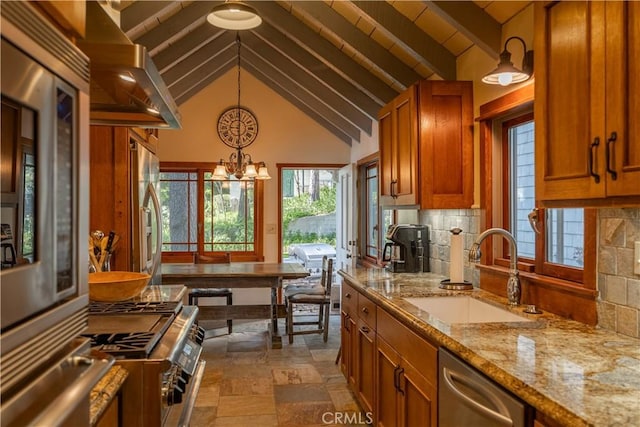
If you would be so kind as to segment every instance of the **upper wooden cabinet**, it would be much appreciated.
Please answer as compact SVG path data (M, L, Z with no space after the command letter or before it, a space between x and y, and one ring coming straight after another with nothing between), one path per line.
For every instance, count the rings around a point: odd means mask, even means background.
M379 125L379 138L381 173L380 178L380 205L387 206L417 205L419 201L418 182L418 112L417 108L418 86L413 85L380 110L378 117Z
M473 201L474 153L473 146L473 92L472 81L423 81L420 85L419 100L420 122L420 143L419 147L420 173L421 208L426 209L471 208Z
M470 208L473 203L473 111L472 82L444 81L431 81L425 80L409 88L382 109L379 115L379 136L381 169L380 184L380 205L385 206L401 206L416 205L423 209L432 208Z
M588 206L637 204L640 199L640 114L640 64L635 60L640 54L640 3L634 2L535 2L535 56L536 198L544 204L551 206Z

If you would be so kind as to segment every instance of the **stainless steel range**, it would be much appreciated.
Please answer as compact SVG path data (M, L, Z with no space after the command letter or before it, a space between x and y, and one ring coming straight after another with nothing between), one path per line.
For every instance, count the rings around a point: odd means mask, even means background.
M188 425L204 370L205 362L200 360L204 331L195 324L198 308L194 306L185 306L179 301L152 301L109 303L91 302L89 306L88 328L82 335L91 339L91 349L109 354L115 358L117 363L129 371L129 376L122 389L122 424L128 426L159 426Z

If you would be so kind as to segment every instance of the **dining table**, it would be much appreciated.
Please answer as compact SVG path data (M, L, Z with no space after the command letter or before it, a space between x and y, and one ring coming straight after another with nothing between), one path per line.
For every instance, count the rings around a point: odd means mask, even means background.
M278 302L278 290L282 288L283 281L301 279L309 276L308 270L302 265L298 263L270 263L248 262L234 262L218 264L169 263L161 263L162 285L181 284L189 288L271 288L271 299L269 304L260 304L242 305L244 304L199 306L198 320L243 319L269 319L269 332L271 340L271 346L275 349L282 348L282 339L278 330L278 318L285 315L284 306Z

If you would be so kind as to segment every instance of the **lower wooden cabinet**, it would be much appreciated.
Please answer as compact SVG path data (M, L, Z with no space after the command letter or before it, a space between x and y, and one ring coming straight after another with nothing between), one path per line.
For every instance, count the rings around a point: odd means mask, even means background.
M357 322L356 341L357 366L356 379L356 393L363 410L368 413L374 413L375 400L375 379L376 333L375 329L359 318Z
M378 307L377 316L377 387L378 403L375 411L379 426L437 426L437 348L412 332L382 309Z
M372 414L370 416L378 426L418 426L425 427L437 425L437 348L408 329L384 310L354 288L343 282L342 286L341 361L341 368L363 411Z

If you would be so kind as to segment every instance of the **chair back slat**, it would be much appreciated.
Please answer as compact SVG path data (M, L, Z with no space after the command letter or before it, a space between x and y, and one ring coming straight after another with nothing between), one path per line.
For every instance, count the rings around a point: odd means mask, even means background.
M323 256L322 263L321 284L325 290L325 295L330 295L331 291L333 276L333 259L329 259L327 256Z

